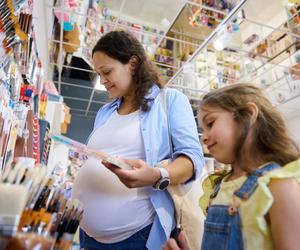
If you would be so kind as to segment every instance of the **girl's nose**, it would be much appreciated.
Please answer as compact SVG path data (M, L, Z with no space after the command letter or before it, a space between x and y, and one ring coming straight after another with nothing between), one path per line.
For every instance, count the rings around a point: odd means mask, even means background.
M208 140L208 137L206 133L203 133L201 137L201 141L202 140L204 144L207 144Z

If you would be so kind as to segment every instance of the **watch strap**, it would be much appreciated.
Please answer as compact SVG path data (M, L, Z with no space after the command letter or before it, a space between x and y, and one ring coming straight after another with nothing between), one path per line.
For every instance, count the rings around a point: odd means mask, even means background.
M167 170L167 169L160 167L162 168L158 168L160 172L161 176L161 178L159 179L166 178L170 178L169 175L168 171Z
M169 174L167 170L167 169L160 167L158 167L158 169L160 172L161 176L159 180L157 181L153 187L156 190L161 190L161 191L166 189L170 182L170 179Z

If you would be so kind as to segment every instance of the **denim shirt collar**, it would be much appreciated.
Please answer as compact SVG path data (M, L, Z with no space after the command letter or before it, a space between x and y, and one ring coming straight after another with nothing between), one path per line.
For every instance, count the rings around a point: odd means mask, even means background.
M160 92L160 87L156 84L154 84L149 90L145 97L145 98L148 102L150 108L154 100ZM115 110L115 109L119 109L119 106L120 108L122 98L117 98L108 106L111 108Z

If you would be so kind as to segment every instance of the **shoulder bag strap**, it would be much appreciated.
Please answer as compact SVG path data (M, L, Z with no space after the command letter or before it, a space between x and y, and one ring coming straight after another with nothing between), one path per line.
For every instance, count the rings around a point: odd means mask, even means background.
M167 90L166 88L162 88L160 93L161 101L162 106L166 116L166 118L168 129L168 134L170 150L170 159L172 159L173 153L173 147L171 133L170 125L169 121L168 104L167 94Z

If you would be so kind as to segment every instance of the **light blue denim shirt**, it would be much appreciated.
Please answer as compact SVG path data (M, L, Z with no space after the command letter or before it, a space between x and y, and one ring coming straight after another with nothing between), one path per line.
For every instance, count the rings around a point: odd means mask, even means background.
M188 98L180 92L174 89L167 89L167 99L169 116L169 120L172 139L173 149L172 160L182 154L186 155L192 160L194 167L194 177L198 177L201 170L204 165L204 159L201 147L194 117ZM161 103L160 88L155 84L146 96L150 110L145 112L141 111L140 116L141 131L146 155L146 161L150 166L154 166L159 162L170 157L170 151L168 127L165 111ZM172 230L175 226L173 203L168 191L159 191L153 190L150 198L156 213L154 221L147 243L147 248L151 250L161 249L169 237ZM90 136L100 126L104 124L115 110L119 108L122 100L116 99L111 103L104 105L98 112L96 117L93 131Z

